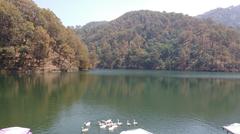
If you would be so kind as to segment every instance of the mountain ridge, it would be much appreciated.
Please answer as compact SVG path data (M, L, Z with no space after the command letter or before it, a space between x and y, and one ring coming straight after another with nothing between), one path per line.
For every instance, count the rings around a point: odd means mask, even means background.
M207 19L211 19L215 21L225 25L228 26L235 27L239 28L240 26L240 5L236 5L238 6L231 6L227 8L220 8L214 9L202 14L197 16L198 18Z
M229 28L210 20L205 20L177 13L171 13L143 10L138 11L134 11L126 13L118 18L95 28L90 28L86 31L79 29L74 29L76 31L88 47L91 53L97 57L98 61L97 68L109 68L114 69L118 68L135 69L149 69L172 70L208 71L239 71L239 63L237 51L239 48L239 33L232 28ZM82 28L86 28L84 25ZM228 61L227 59L233 59Z

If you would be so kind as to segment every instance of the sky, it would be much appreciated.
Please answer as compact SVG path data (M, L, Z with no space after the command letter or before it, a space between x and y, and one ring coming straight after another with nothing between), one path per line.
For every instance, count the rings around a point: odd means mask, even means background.
M181 13L186 14L191 16L195 16L216 8L220 7L225 8L231 6L235 6L240 4L240 0L33 0L36 4L42 8L47 8L51 10L61 19L62 23L66 26L71 26L80 25L82 26L89 22L96 21L105 21L103 20L109 21L114 19L122 15L127 12L131 11L140 10L146 10L161 11Z

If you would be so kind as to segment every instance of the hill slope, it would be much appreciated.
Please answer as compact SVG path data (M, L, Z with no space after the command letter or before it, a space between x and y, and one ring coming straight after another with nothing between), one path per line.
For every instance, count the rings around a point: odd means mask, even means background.
M118 68L141 69L155 69L178 70L218 71L240 71L239 64L240 66L240 34L230 28L225 27L208 20L202 20L188 16L185 16L181 14L171 13L164 13L149 11L134 11L125 14L113 21L102 23L95 23L96 25L91 24L90 26L86 25L80 29L75 29L76 31L87 45L90 51L91 55L97 59L97 68Z
M232 6L228 8L220 8L213 10L210 11L196 17L202 18L206 18L205 19L209 18L217 22L219 22L225 25L235 27L240 27L240 5L238 6Z
M79 69L86 69L88 66L88 52L87 48L83 42L79 39L72 30L65 28L57 17L50 10L38 8L36 4L31 0L0 0L0 70L19 71L25 72L32 71L75 71Z

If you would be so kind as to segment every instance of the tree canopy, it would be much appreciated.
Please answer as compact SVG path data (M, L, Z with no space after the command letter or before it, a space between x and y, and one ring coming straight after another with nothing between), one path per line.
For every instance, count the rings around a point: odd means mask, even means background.
M86 69L89 67L89 63L88 50L86 46L72 30L63 26L60 20L56 17L54 13L48 9L44 9L40 8L31 0L0 0L0 70L29 71L75 71L81 69Z
M216 23L210 20L203 20L185 15L173 13L147 11L135 11L127 13L120 17L110 22L96 22L88 24L80 28L76 28L75 30L87 45L91 54L95 54L97 62L96 66L99 68L111 68L146 69L177 70L209 71L240 71L239 64L240 66L240 34L234 29Z

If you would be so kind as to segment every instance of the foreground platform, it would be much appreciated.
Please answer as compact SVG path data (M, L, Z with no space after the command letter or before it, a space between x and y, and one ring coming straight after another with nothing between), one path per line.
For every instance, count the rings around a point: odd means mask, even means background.
M15 127L10 127L8 128L0 129L0 134L32 134L31 130L29 128Z
M240 134L240 124L239 123L235 123L227 126L223 126L223 129L227 131L227 133L234 134Z
M152 133L147 131L141 128L139 128L137 129L131 130L123 131L119 134L154 134Z

